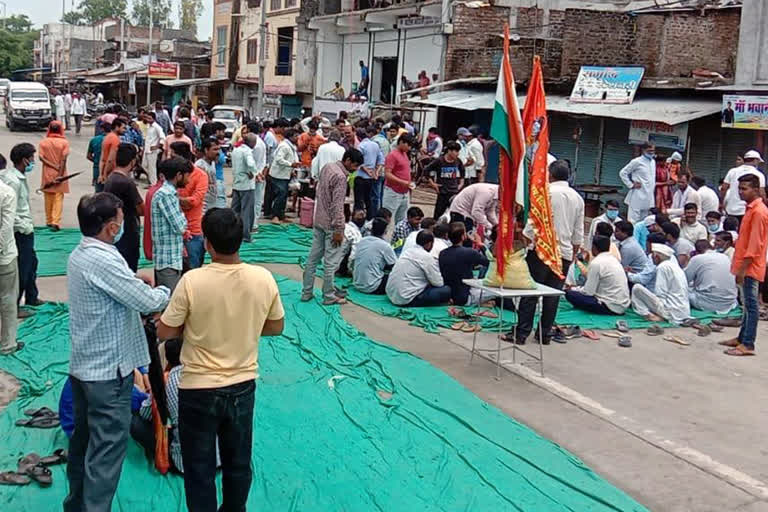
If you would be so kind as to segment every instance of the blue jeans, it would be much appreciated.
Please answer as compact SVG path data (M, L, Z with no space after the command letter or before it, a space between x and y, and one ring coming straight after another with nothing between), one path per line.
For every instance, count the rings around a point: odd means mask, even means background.
M243 242L252 242L251 231L254 220L254 199L255 195L254 190L233 190L231 207L234 212L239 215L243 223Z
M406 307L422 307L435 306L448 303L451 297L451 290L449 286L435 287L428 284L427 288L414 298Z
M382 205L384 183L385 179L383 175L374 182L371 192L371 212L373 216L378 216L378 212Z
M285 211L288 192L289 179L284 179L272 178L271 181L273 194L271 212L272 217L276 217L282 220L285 218Z
M759 281L751 277L745 277L742 287L743 313L742 322L738 337L739 342L749 349L754 349L756 338L756 334L759 317L758 292Z
M203 235L195 235L184 243L187 251L189 268L192 269L201 267L203 263L205 252Z
M18 232L14 234L18 255L18 270L19 278L18 301L24 296L26 304L31 304L37 302L38 298L38 289L36 284L38 261L34 247L34 232L29 234L23 234Z
M595 297L581 292L569 289L570 290L566 290L565 296L566 300L572 304L575 308L596 314L609 315L616 315L611 310L602 303Z
M187 507L190 512L209 512L217 510L216 475L216 442L218 438L222 470L222 505L218 510L225 512L245 512L252 479L251 459L253 428L253 414L255 398L255 380L245 382L221 388L207 389L179 389L179 431L182 456Z

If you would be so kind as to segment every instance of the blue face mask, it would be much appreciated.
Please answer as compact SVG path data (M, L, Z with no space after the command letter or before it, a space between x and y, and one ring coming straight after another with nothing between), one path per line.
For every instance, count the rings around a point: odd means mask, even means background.
M646 152L642 154L646 159L653 160L655 156L655 154L654 153Z
M125 221L121 222L119 230L115 237L113 241L114 244L118 243L122 237L124 232L124 222Z
M724 248L715 248L716 252L721 253L725 252L724 251Z
M716 233L720 230L720 226L719 225L715 225L709 224L708 227L709 232L712 233Z
M35 165L34 161L30 161L25 168L25 173L30 173L34 170L35 166Z
M615 220L618 216L619 213L618 210L606 210L605 214L607 218L611 220Z

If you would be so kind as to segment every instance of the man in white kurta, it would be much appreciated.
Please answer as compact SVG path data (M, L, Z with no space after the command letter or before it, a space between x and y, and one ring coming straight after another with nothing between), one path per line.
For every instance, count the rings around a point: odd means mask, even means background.
M680 267L675 256L675 250L665 244L652 244L651 250L653 259L657 266L655 293L649 290L641 284L637 284L632 288L631 297L632 307L637 314L644 317L648 320L657 322L665 320L678 325L690 317L690 308L688 288L688 281L684 272Z
M630 161L619 173L620 179L630 189L625 198L625 202L628 206L628 220L633 223L639 222L649 215L650 210L655 204L655 186L656 182L655 153L655 146L647 143L642 146L642 155Z
M678 177L677 189L673 196L672 207L667 212L671 219L683 217L685 205L691 203L697 204L697 214L696 221L701 220L702 216L702 200L699 193L689 184L690 176L686 173L681 173Z

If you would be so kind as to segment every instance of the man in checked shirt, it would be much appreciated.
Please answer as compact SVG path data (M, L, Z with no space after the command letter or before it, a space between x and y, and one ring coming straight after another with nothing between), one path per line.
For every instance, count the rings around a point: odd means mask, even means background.
M67 272L67 283L70 302L70 374L75 422L69 447L67 473L70 491L63 504L64 512L109 511L117 487L125 454L131 419L131 396L135 368L148 365L150 360L140 313L147 314L163 310L169 302L170 291L165 287L152 288L151 280L136 276L114 245L123 235L123 215L121 201L111 193L104 192L82 197L76 210L83 239L70 255Z

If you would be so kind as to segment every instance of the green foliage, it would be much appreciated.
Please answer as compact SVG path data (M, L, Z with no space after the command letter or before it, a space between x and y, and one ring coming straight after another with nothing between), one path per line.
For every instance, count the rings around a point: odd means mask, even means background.
M1 26L9 32L17 34L26 33L31 31L32 23L27 15L13 15L4 19L0 22Z
M88 24L94 24L107 18L126 18L127 0L81 0L78 6L78 10L83 13L83 17Z
M86 25L86 21L83 13L77 10L73 10L68 12L61 18L61 22L70 24L75 25Z
M39 38L39 31L35 30L29 30L31 24L25 25L28 30L21 32L15 32L8 29L21 30L20 26L7 23L5 29L0 28L0 77L8 77L14 70L31 67L34 61L33 51L34 41Z
M183 29L189 30L196 34L197 32L197 20L202 14L203 8L203 4L202 0L180 0L179 9L180 28Z
M152 7L153 26L158 26L166 28L171 27L170 17L171 9L171 0L151 0ZM148 26L150 19L150 0L134 0L131 16L133 23L138 26Z

